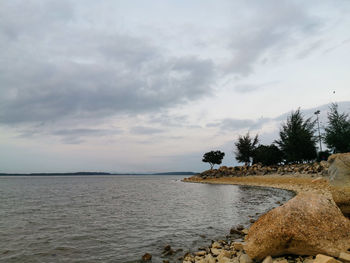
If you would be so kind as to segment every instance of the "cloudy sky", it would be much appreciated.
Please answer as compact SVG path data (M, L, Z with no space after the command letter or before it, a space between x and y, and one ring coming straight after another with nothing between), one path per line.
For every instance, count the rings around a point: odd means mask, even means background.
M271 143L277 135L280 124L291 111L301 107L307 116L312 116L314 109L322 109L322 116L326 117L327 103L339 102L344 110L350 112L350 0L311 1L275 0L226 0L211 1L203 0L137 0L120 1L114 0L2 0L0 6L0 172L40 172L111 171L120 172L199 171L208 167L200 161L203 153L210 150L222 150L226 152L224 164L234 165L233 144L238 135L248 132L259 133L262 143Z

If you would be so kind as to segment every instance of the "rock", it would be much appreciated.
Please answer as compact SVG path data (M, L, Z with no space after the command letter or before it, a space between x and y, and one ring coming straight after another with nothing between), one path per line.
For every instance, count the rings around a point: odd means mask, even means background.
M211 248L211 253L216 256L217 256L221 253L221 249L213 248Z
M225 258L226 258L230 259L231 257L231 252L226 250L222 250L218 256L217 257L218 260Z
M344 153L340 154L334 154L328 157L328 161L329 165L328 172L330 176L331 191L334 200L342 211L342 212L346 214L350 214L350 153Z
M244 229L243 225L237 225L236 229L240 231L242 231Z
M244 233L240 232L242 231L235 228L231 228L230 230L230 234L232 235L237 234L237 235L241 235Z
M214 257L210 254L206 256L205 259L206 263L215 263L216 261Z
M194 254L197 256L205 256L206 255L206 251L199 251Z
M148 253L145 253L142 257L142 261L150 261L152 259L152 255Z
M243 250L243 243L241 242L233 242L233 247L236 251Z
M332 257L326 256L327 255L318 254L313 262L314 263L340 263L339 261Z
M171 250L171 246L169 244L165 246L163 250L166 251L167 251Z
M341 252L338 258L342 261L346 262L350 262L350 255L349 253Z
M253 263L252 259L246 254L242 254L239 258L239 263Z
M168 260L163 260L163 263L170 263L170 261Z
M313 262L314 263L340 263L342 262L332 257L326 256L327 255L318 254Z
M323 195L312 193L301 193L283 205L274 209L260 217L251 227L245 241L244 249L251 258L261 260L268 256L277 256L285 254L308 255L312 255L323 254L337 257L341 251L347 251L350 247L350 223L349 219L345 218L332 199Z
M267 256L262 262L263 263L273 263L273 260L271 256Z
M243 229L241 232L245 235L247 235L249 231L248 229Z
M218 248L218 249L222 248L221 244L219 242L215 241L214 243L213 241L212 248Z

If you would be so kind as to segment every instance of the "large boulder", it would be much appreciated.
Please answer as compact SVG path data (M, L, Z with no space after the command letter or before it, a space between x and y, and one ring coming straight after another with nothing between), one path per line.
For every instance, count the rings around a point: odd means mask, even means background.
M330 182L332 195L334 200L342 211L345 214L350 215L350 153L343 153L341 154L333 154L328 158L329 166L328 172L330 177Z
M249 230L244 248L246 252L251 258L261 260L268 256L277 256L285 254L308 255L312 255L323 254L337 257L340 253L350 249L350 220L343 215L330 196L312 193L301 193L282 206L276 208L263 215L253 224Z

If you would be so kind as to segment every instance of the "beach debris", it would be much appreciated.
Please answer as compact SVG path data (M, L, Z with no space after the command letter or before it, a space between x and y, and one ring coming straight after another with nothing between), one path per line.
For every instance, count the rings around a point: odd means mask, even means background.
M331 197L314 193L306 193L299 194L282 206L276 208L260 217L250 228L245 240L244 250L253 259L261 260L268 256L273 256L286 254L307 255L325 254L325 255L337 257L339 253L347 251L350 247L350 223L349 219L345 218Z

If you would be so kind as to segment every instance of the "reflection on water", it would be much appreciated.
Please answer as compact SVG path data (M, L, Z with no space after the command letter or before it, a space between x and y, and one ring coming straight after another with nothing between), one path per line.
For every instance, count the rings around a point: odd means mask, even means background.
M213 185L181 183L182 176L61 176L51 177L0 177L0 261L5 262L129 262L137 260L146 252L153 254L153 262L162 262L160 255L164 246L169 243L175 249L184 249L178 256L190 249L207 244L213 239L225 236L231 227L238 224L249 225L250 216L263 213L275 206L277 201L284 201L292 197L292 193L280 190L263 188L226 185Z

